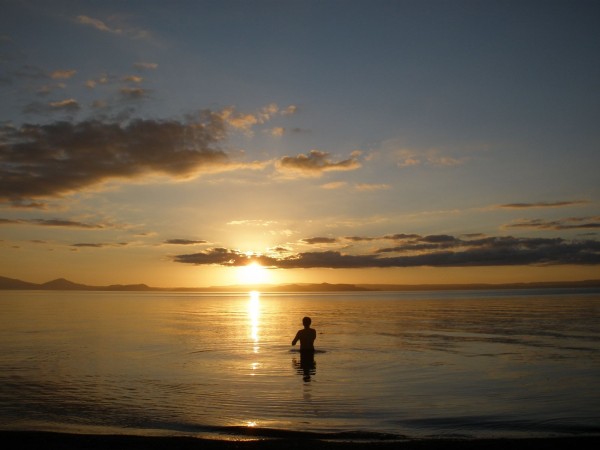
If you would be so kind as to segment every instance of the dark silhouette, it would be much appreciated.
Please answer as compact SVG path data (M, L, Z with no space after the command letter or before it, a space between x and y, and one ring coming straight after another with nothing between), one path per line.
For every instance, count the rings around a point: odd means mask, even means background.
M300 352L306 351L307 352L309 351L314 353L314 342L316 338L316 329L310 328L311 322L311 317L304 317L302 320L304 328L298 331L293 341L292 342L292 346L295 346L299 339L300 342Z
M292 361L297 373L303 376L303 381L307 382L311 382L311 376L316 374L316 363L314 359L314 352L310 351L300 351L300 362L295 357Z
M295 359L293 362L297 369L298 373L303 374L303 381L310 381L311 375L315 375L315 370L316 364L314 360L314 342L316 338L316 329L310 328L311 322L311 317L304 317L302 321L304 326L304 328L298 331L292 342L293 347L300 340L300 361L299 365Z

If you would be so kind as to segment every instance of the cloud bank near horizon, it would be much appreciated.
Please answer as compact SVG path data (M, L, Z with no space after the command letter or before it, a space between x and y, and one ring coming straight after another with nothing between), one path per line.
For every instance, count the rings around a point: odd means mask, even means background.
M232 267L243 266L255 261L268 268L289 269L331 268L336 269L409 267L465 267L488 266L545 265L571 264L578 265L593 265L600 264L600 242L593 240L568 240L561 238L521 238L509 236L497 237L485 237L477 239L467 240L447 235L420 236L416 235L395 235L399 245L392 247L381 248L366 254L351 254L333 250L317 252L277 253L261 255L250 255L236 250L223 248L213 248L203 252L177 255L172 258L174 262L196 265L218 265ZM311 244L335 241L331 239L314 238L303 241ZM395 254L392 256L382 256L391 253Z

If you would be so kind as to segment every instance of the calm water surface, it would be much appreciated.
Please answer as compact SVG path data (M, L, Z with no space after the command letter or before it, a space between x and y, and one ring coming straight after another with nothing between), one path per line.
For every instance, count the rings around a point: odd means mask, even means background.
M0 428L158 434L211 434L224 437L250 430L325 433L334 437L350 431L357 437L377 439L380 433L399 437L452 436L492 436L600 434L600 292L567 290L559 291L482 291L398 293L249 294L58 292L0 291ZM289 345L305 314L311 316L318 333L314 363L301 365L300 354Z

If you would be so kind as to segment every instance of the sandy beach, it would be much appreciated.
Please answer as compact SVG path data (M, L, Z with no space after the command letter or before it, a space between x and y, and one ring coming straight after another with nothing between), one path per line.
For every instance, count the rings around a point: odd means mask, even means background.
M388 442L372 442L330 441L319 439L296 439L292 438L260 440L214 440L183 436L179 437L162 437L123 435L103 435L73 434L46 432L0 431L0 439L10 448L44 448L70 450L97 450L112 449L135 450L139 449L150 450L172 449L189 450L209 449L214 450L227 450L238 449L243 450L266 449L274 450L293 449L308 449L317 450L322 449L357 450L371 448L386 450L399 449L406 450L419 449L426 450L483 449L487 450L502 449L518 450L523 449L553 450L558 449L596 449L600 443L600 436L540 438L506 439L425 439Z

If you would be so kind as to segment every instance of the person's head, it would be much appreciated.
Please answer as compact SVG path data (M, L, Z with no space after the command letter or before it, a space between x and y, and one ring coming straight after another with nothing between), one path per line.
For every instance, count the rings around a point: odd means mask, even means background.
M304 317L302 320L304 327L310 327L311 323L311 318L309 317Z

